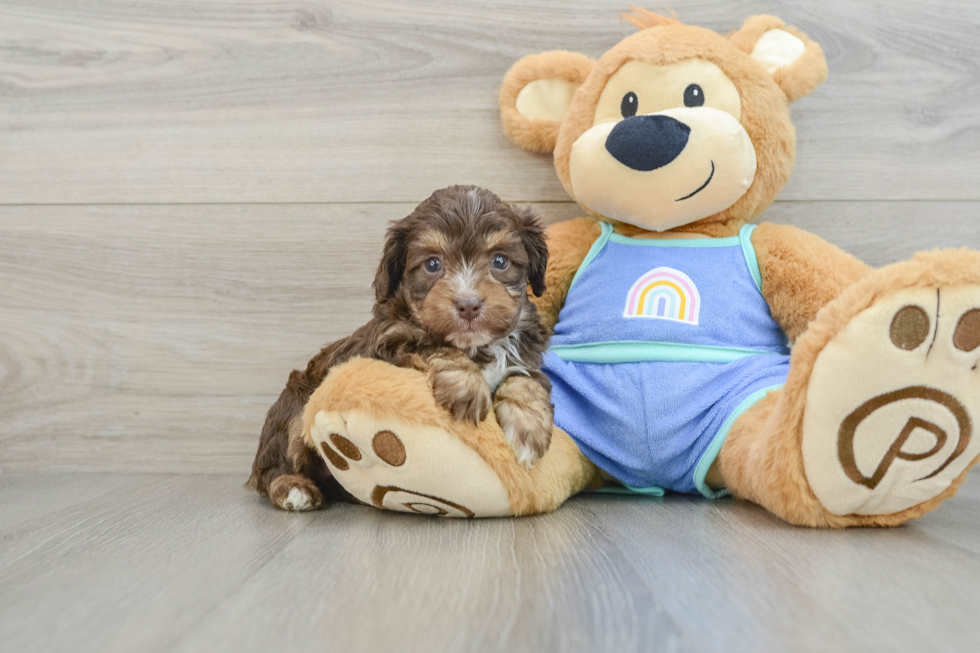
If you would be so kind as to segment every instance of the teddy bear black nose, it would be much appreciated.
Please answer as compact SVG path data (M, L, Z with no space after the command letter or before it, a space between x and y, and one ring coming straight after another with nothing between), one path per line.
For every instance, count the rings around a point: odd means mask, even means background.
M626 118L617 124L608 135L605 144L607 151L617 160L631 169L642 171L651 171L667 165L676 159L684 149L688 141L691 128L685 124L671 117L664 115L644 115Z

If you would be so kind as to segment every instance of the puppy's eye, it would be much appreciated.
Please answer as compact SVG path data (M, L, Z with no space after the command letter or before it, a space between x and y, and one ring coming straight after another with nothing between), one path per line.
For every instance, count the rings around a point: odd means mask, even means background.
M638 99L635 93L629 91L623 98L621 104L621 113L624 118L628 118L636 115L638 108Z
M703 105L705 101L704 93L701 87L696 84L691 84L684 90L684 105L687 107L698 107Z
M509 266L509 261L504 255L496 254L491 260L491 268L498 270L506 270Z
M430 273L434 273L439 272L442 268L442 264L441 260L437 257L431 257L427 259L424 265L426 271Z

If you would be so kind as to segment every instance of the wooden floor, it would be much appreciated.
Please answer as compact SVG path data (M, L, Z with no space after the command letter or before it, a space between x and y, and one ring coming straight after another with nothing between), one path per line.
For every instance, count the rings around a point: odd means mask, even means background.
M976 478L938 512L894 530L811 531L786 526L750 504L673 496L663 499L583 496L550 515L514 520L453 521L402 515L347 505L312 514L287 514L240 490L241 475L70 475L0 476L0 642L4 651L69 651L73 653L131 651L313 651L360 652L527 651L531 652L734 651L976 651L980 641L977 617L980 612L980 479Z
M629 0L0 0L0 651L9 651L518 651L619 651L980 650L980 473L940 511L899 530L828 533L789 528L751 506L725 501L582 498L545 517L472 523L436 521L345 506L306 516L278 513L242 489L265 412L292 368L367 319L382 230L434 190L452 183L482 184L509 200L529 202L550 222L582 215L559 184L549 157L523 152L503 137L495 90L508 67L523 54L572 48L595 58L635 29L617 17ZM980 3L966 0L674 0L647 6L673 9L681 20L726 32L754 13L775 13L823 44L831 76L813 95L793 104L799 155L793 178L763 219L807 228L878 267L936 246L980 247Z

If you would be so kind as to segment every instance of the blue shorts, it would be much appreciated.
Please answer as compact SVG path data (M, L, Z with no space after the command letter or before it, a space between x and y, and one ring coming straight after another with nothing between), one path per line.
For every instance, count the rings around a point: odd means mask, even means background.
M570 362L549 351L545 356L544 369L553 384L552 400L555 406L555 423L575 440L585 456L603 470L625 484L639 488L663 488L678 492L699 493L714 498L725 493L712 491L705 483L705 475L717 456L734 420L769 392L784 385L789 369L789 356L778 354L751 355L726 363L682 362L634 362L609 364Z

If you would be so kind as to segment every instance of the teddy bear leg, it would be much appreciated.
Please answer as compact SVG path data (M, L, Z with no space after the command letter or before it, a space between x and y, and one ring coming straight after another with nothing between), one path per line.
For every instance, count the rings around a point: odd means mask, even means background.
M853 286L823 310L794 346L789 377L784 389L769 394L737 420L718 458L723 478L734 495L757 503L793 524L824 527L893 526L929 512L954 493L980 457L980 321L980 253L950 250L917 255L914 259L878 270Z
M549 451L530 470L519 464L492 414L478 426L454 420L437 405L424 374L414 370L398 368L376 360L356 359L333 370L309 400L304 414L303 436L307 444L322 456L336 480L359 501L383 509L451 517L483 517L529 514L551 511L573 494L600 482L596 468L584 458L569 436L556 428Z

